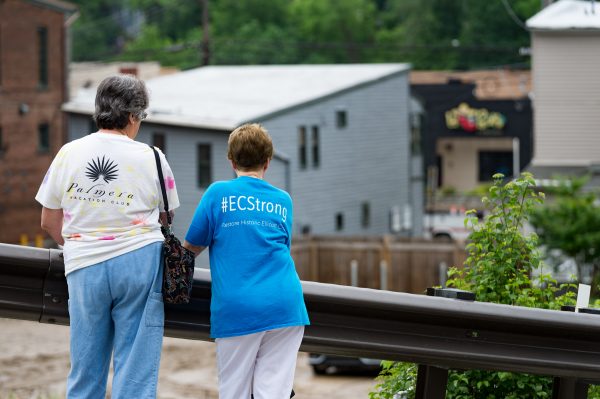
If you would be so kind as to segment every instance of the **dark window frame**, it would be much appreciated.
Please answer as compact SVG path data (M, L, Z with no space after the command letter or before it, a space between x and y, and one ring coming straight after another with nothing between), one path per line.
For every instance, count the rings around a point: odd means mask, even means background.
M308 138L306 126L302 125L298 127L298 158L299 168L303 170L307 168L308 160L308 153L307 144Z
M196 148L197 166L197 177L196 181L199 188L207 188L212 182L212 144L208 143L198 143ZM205 151L205 154L201 153Z
M312 163L313 168L319 168L321 159L320 154L320 131L319 126L313 125L311 129L311 143Z
M163 153L166 157L166 151L167 147L166 142L166 136L164 132L153 132L152 135L152 145L155 147L159 148Z
M3 81L2 77L3 77L2 65L0 62L0 87L2 87L2 81ZM2 31L0 28L0 54L2 54Z
M371 207L369 202L367 201L366 201L361 204L361 226L365 229L370 227L371 225Z
M50 152L51 145L50 132L50 125L47 123L43 123L38 125L38 142L37 149L39 153L46 153Z
M44 26L39 26L37 29L38 53L38 88L44 89L48 88L49 79L48 78L48 28Z
M485 150L480 150L478 153L478 182L489 182L493 180L492 176L497 173L503 173L507 177L512 177L514 173L513 168L513 152L509 150L510 151L491 150L493 151ZM499 170L498 169L500 164L503 164L500 167L507 167L507 171ZM489 165L494 163L493 172L489 166Z
M98 131L98 129L93 117L90 117L88 124L89 133L88 134L94 133Z
M339 212L335 214L335 231L343 231L344 229L344 214L341 212Z
M340 110L336 110L336 126L338 129L342 129L347 127L348 125L348 113L346 109L338 109Z
M410 122L411 150L411 155L417 156L422 154L422 135L421 126L423 126L423 117L421 114L411 113L410 118L411 124Z

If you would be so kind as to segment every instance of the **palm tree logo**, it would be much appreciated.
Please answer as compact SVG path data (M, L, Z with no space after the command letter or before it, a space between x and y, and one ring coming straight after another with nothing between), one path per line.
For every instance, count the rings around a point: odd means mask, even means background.
M117 164L103 156L102 159L98 157L87 164L86 172L86 176L91 179L95 182L100 179L104 180L107 183L117 178L117 174L118 170L117 168Z

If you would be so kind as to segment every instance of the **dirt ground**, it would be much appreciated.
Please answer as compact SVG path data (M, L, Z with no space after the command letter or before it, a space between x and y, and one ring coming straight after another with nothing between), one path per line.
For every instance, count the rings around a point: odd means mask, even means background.
M50 325L18 320L0 319L0 399L55 399L64 397L67 376L69 368L68 327ZM164 339L158 389L158 399L217 399L217 377L215 365L215 351L214 344L208 342L166 338ZM366 399L375 383L372 376L337 375L315 376L308 364L307 354L299 353L294 387L297 399Z

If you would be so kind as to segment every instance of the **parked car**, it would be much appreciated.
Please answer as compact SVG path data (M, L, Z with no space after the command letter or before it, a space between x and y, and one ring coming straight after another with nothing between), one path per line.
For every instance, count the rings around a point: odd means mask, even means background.
M309 356L309 363L313 368L315 374L323 375L324 374L332 374L340 372L355 372L378 373L381 369L381 360L376 359L347 357L310 353Z

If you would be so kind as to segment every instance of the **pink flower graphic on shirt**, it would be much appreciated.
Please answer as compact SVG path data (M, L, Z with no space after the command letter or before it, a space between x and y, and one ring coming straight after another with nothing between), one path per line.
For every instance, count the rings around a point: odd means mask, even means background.
M63 216L64 220L68 222L69 221L71 220L72 216L72 214L67 211L63 211Z
M114 240L116 237L113 235L107 235L109 236L104 236L98 239L101 240Z
M173 177L169 176L168 175L165 181L167 189L169 189L171 190L175 188L175 181Z

